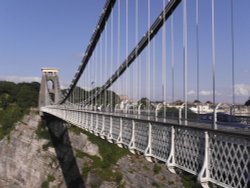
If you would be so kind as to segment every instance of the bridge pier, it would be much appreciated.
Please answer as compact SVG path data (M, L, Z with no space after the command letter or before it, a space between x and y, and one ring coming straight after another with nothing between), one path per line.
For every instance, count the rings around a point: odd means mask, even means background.
M59 78L58 74L59 70L54 68L42 68L42 76L40 88L39 97L39 107L47 106L50 105L58 103L60 100L61 91L60 90ZM48 85L51 84L53 85Z

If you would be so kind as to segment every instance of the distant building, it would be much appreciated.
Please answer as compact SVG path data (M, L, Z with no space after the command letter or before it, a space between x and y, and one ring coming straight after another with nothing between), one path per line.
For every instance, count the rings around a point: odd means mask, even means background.
M129 97L126 95L119 95L121 101L129 100Z
M234 108L234 114L240 116L250 116L250 106L239 105L235 105Z

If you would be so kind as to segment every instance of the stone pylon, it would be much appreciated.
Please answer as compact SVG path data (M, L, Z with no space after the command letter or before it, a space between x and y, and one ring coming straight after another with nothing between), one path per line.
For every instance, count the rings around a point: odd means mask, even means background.
M41 69L42 73L42 76L40 88L39 97L39 107L41 107L58 103L60 100L61 93L59 81L59 74L58 76L59 70L55 68L43 68Z

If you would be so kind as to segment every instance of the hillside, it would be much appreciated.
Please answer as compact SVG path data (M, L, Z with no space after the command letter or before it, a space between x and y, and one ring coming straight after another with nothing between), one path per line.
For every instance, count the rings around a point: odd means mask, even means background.
M37 107L38 101L38 96L39 92L40 84L36 82L28 83L19 83L17 84L12 82L4 81L0 81L0 140L5 136L9 135L10 131L13 130L15 124L13 124L22 118L24 114L26 114L31 107Z
M27 188L25 187L34 188L55 188L100 187L105 188L126 187L130 188L145 187L167 187L171 188L192 187L196 186L190 177L171 174L167 169L165 164L151 163L147 162L142 155L131 155L127 149L123 149L81 129L69 125L51 116L46 116L42 120L38 113L37 104L39 89L39 83L23 83L17 84L10 82L1 82L0 83L0 182L0 187L7 188Z
M79 128L65 126L65 123L58 120L49 120L48 126L50 131L50 135L36 111L32 111L29 115L25 115L21 122L17 123L15 128L11 132L8 138L6 137L0 141L0 187L7 188L9 187L14 188L25 187L34 188L45 188L54 187L58 188L83 187L100 187L105 188L126 187L130 188L147 187L160 187L179 188L184 187L180 176L170 173L164 164L150 163L145 160L143 156L129 154L128 150L119 148L117 146L88 133L78 129Z

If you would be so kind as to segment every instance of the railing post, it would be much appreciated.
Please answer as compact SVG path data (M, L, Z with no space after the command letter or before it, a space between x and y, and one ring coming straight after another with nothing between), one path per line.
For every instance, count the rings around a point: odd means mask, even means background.
M84 129L85 128L84 119L85 116L83 111L81 111L81 127Z
M80 110L78 108L78 126L81 127L81 117L82 115Z
M72 116L71 120L72 118L71 122L74 123L75 119L75 115L72 110L71 108L71 118Z
M64 108L64 117L63 115L65 121L66 119L66 110Z
M104 139L105 139L105 133L104 135L105 127L105 117L103 114L102 119L102 129L100 135L101 138Z
M70 110L68 110L68 118L71 123L72 121L72 115Z
M218 103L214 110L214 114L213 123L213 129L217 130L218 129L217 122L217 111L221 104L220 102L219 105Z
M103 104L102 103L99 107L99 108L101 112L103 108Z
M210 176L209 171L209 155L210 151L209 146L209 136L207 130L205 133L205 149L203 165L201 170L199 174L198 175L198 180L203 188L209 188L209 185L208 184Z
M85 119L85 130L88 131L88 120L89 118L88 113L85 113L86 118Z
M182 108L179 108L179 115L178 122L181 126L182 122Z
M97 137L98 135L98 127L99 121L99 117L100 116L96 115L96 121L94 131L94 133Z
M135 154L135 150L134 152L135 146L135 137L134 139L135 135L135 122L136 121L132 120L132 132L131 139L129 145L129 149L131 153Z
M83 127L86 131L86 113L85 112L81 112L83 113L82 118Z
M167 166L169 171L173 173L176 173L174 168L175 166L175 129L172 125L171 130L171 145L170 152L169 156L167 160Z
M143 103L139 104L138 109L138 114L140 117L141 113L141 110L142 104Z
M179 117L178 122L181 126L182 122L182 110L184 107L185 103L184 103L180 106L179 111Z
M157 122L158 119L158 112L161 108L163 106L159 103L160 104L157 104L155 111L155 118Z
M109 132L107 137L109 142L112 143L112 137L113 139L112 133L113 119L112 115L111 117L110 115L110 127Z
M91 132L93 131L93 126L94 120L93 122L94 117L93 119L93 114L91 114L91 121L89 129L90 133Z
M105 112L110 112L110 104L106 104L108 105L105 107Z
M128 114L128 110L129 104L126 104L125 107L125 116L126 118Z
M155 113L155 120L158 121L158 110L156 106Z
M152 155L152 149L151 145L152 141L152 124L150 123L148 123L148 145L144 153L144 155L147 161L152 162L152 157L151 159Z
M97 111L97 103L94 107L94 111Z
M116 103L114 112L116 113L117 111L117 107L118 109L119 104L117 104Z
M122 118L120 118L119 131L119 135L116 142L117 145L122 148L122 128L123 130L122 126L123 128L123 123Z
M80 123L80 118L79 105L77 108L77 124L79 127Z
M73 117L73 121L71 121L75 124L77 124L78 115L76 111L72 110Z

